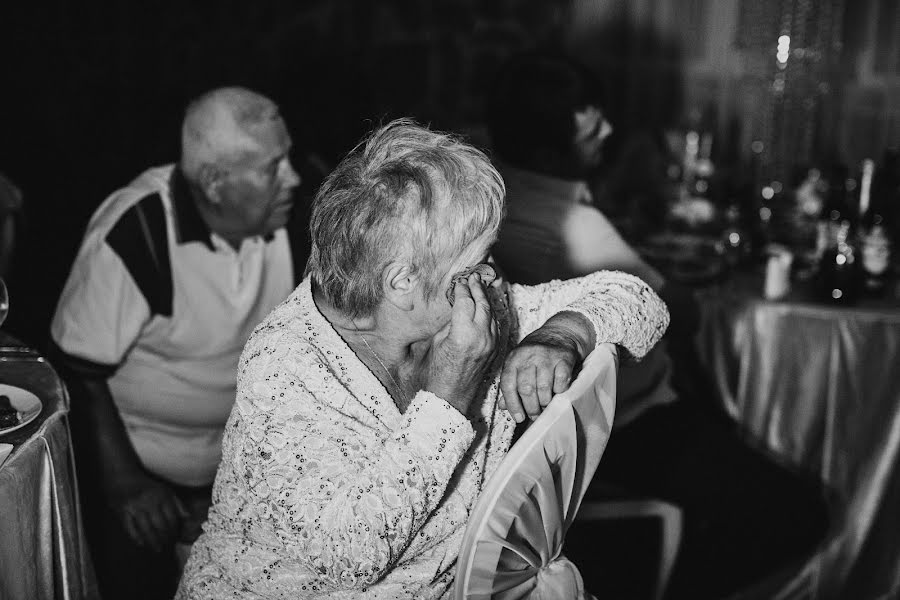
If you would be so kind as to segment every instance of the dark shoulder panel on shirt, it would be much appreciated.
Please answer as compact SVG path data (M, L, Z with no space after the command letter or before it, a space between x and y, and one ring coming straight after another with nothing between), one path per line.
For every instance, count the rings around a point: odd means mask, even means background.
M49 345L47 356L55 368L66 381L71 385L69 375L74 374L86 379L109 379L117 370L120 365L99 363L67 353L51 338Z
M173 282L167 238L167 232L165 212L161 197L157 192L143 198L125 212L107 235L106 242L120 258L137 286L141 291L148 303L151 313L166 316L172 316L173 294Z

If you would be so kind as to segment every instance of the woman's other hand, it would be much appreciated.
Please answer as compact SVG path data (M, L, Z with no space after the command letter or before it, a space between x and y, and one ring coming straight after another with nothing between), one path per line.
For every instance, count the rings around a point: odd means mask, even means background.
M535 419L550 402L554 395L569 389L574 371L594 345L594 333L591 324L580 313L564 312L553 316L547 323L524 338L510 353L503 367L500 382L502 397L499 405L509 411L518 424L527 418Z
M464 285L456 284L450 323L435 336L426 367L424 389L444 399L465 415L497 352L498 329L480 275L474 272L465 281Z

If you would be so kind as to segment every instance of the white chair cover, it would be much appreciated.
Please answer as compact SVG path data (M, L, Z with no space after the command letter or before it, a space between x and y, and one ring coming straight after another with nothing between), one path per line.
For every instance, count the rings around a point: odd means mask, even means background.
M515 444L486 485L470 516L458 559L454 596L458 600L574 599L585 596L580 574L575 566L561 555L565 534L575 517L582 498L604 451L612 428L615 409L617 358L614 346L607 344L599 347L590 354L569 390L557 396Z

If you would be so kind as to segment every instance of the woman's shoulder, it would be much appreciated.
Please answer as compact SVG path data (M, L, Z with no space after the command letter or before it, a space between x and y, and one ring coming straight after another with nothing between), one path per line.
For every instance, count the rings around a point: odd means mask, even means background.
M303 280L289 296L278 305L256 326L245 345L244 354L251 348L262 348L266 349L278 346L315 347L322 338L317 330L322 328L314 317L319 316L310 297L308 280Z
M304 321L302 313L289 297L274 309L268 315L252 332L245 346L242 358L243 362L259 355L261 351L272 350L279 348L290 347L294 349L302 349L315 347L316 336Z
M328 353L329 337L315 317L320 315L311 314L315 307L310 308L305 301L301 284L291 295L269 313L253 331L245 345L239 363L238 378L250 371L257 372L270 370L271 365L290 362L293 368L299 368L307 355L317 357Z
M288 318L264 323L254 331L244 348L238 365L235 409L246 422L247 427L264 429L270 426L269 420L275 415L281 415L275 421L282 422L286 416L306 413L323 400L322 390L328 387L329 370L319 367L325 363L326 350L316 344L316 336L311 335L296 318Z

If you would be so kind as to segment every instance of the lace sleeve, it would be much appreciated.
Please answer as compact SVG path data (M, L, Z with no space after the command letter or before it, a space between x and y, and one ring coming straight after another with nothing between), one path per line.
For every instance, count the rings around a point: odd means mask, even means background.
M669 323L669 314L664 302L649 286L637 277L616 271L599 271L586 276L564 281L556 280L536 286L513 285L510 289L510 297L519 321L519 340L544 324L554 314L564 311L573 311L584 315L594 326L597 344L610 342L622 346L632 357L641 358L661 339Z
M327 590L360 589L373 585L391 567L441 500L448 482L475 435L468 420L439 397L423 391L416 395L396 431L372 431L341 410L334 398L323 398L316 382L321 382L324 371L303 365L302 353L295 350L257 371L251 381L245 381L246 393L239 393L239 407L245 420L238 472L243 474L245 490L261 519L269 521L286 553L310 569L310 598Z

